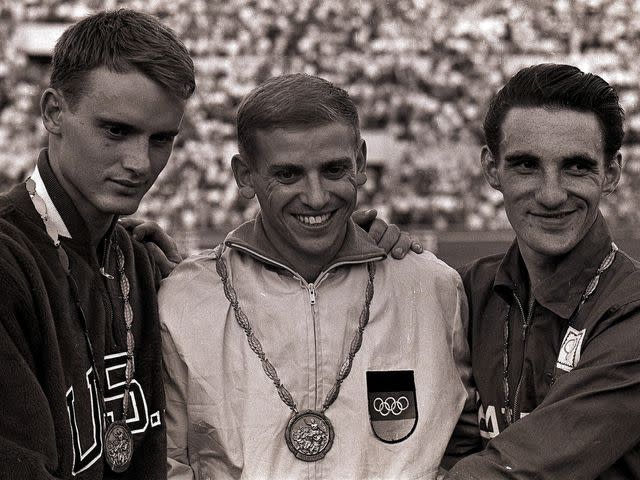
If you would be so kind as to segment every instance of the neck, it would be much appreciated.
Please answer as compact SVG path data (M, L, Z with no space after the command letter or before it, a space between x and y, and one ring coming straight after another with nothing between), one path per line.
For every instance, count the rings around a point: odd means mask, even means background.
M554 274L561 261L562 257L549 257L541 255L525 248L520 250L525 264L530 284L530 293L539 285Z
M49 163L52 172L58 182L72 201L85 224L90 236L91 243L96 244L103 238L109 229L114 219L114 215L105 213L100 211L86 199L82 192L66 179L59 167L58 159L59 153L55 147L54 142L50 142L48 154L49 158Z
M96 223L90 223L81 211L80 212L88 226L91 238L91 244L98 244L104 237L108 231L113 221L114 217L115 216L111 215L106 223L100 225L99 228L95 228Z
M331 251L324 252L321 256L310 256L294 253L288 255L284 257L289 264L293 267L295 271L303 277L306 281L310 283L314 282L322 271L336 256L343 242L335 242L338 244L332 246Z
M257 245L265 250L274 254L276 259L279 259L287 263L309 283L315 281L324 268L337 256L342 247L347 236L347 229L346 224L341 238L331 244L329 248L321 252L314 254L307 254L299 249L289 247L290 243L282 239L279 232L273 230L266 222L262 222L264 233L264 237L260 240L269 244L267 245Z
M295 270L309 283L313 283L315 281L322 270L322 265L311 265L308 263L302 263L304 264L293 265Z

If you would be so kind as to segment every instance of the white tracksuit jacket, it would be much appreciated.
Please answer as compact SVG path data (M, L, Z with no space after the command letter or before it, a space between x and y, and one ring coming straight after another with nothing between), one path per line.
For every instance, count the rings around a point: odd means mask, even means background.
M467 305L459 274L428 252L418 255L411 253L403 260L384 259L384 252L372 243L364 231L351 224L343 247L332 263L312 283L308 283L282 260L266 240L259 218L238 228L227 237L224 257L240 303L266 353L300 410L320 409L348 352L364 302L367 277L366 261L376 261L377 269L370 317L361 348L335 402L325 412L336 430L333 446L324 459L309 463L296 459L286 445L284 432L291 415L248 344L246 335L237 323L218 276L212 250L184 261L162 284L159 297L166 379L169 478L209 480L238 479L433 479L464 405L475 394L469 386L470 369L466 333ZM370 423L366 371L410 370L414 373L417 414L416 427L406 440L387 444L375 436Z

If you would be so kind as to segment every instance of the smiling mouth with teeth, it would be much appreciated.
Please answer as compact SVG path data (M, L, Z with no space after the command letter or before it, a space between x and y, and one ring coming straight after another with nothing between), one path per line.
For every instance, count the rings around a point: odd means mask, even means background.
M548 213L542 214L536 214L536 216L538 216L544 219L560 219L564 218L573 212L559 212L561 213L552 214Z
M333 213L325 213L327 214L313 216L305 215L299 215L297 214L293 215L297 220L306 225L314 225L312 226L320 225L326 223L329 219Z

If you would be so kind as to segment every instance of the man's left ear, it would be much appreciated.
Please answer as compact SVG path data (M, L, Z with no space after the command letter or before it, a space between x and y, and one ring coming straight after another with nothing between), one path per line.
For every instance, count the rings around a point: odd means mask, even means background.
M602 188L602 194L606 196L612 193L616 188L619 182L621 174L622 155L619 151L605 168L605 179Z
M360 139L360 145L356 154L356 182L357 186L361 186L365 184L367 180L366 171L366 160L367 152L366 143L364 139Z

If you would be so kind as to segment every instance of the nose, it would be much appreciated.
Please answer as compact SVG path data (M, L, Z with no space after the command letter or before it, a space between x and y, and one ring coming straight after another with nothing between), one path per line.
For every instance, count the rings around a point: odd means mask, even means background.
M538 203L548 209L554 209L559 207L567 200L568 196L566 189L563 185L559 173L555 172L543 176L541 184L536 190L535 197Z
M320 210L328 203L330 196L324 185L322 180L318 174L314 173L309 174L304 184L305 188L300 197L303 203L315 210Z
M122 166L127 170L139 177L144 177L149 173L151 164L149 145L146 139L132 139L132 142L127 142L123 155Z

